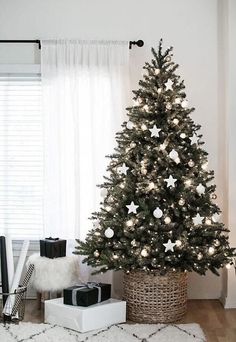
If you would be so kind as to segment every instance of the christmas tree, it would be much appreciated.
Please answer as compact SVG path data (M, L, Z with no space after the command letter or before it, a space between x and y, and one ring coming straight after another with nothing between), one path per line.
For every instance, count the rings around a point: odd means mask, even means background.
M216 203L215 185L211 183L214 178L214 172L208 169L207 152L201 147L204 143L199 133L200 125L195 124L190 115L194 108L189 108L186 98L184 83L175 72L178 67L172 60L172 46L163 52L161 39L157 52L152 48L153 59L144 65L145 74L139 82L140 88L134 92L134 106L127 108L128 121L122 124L123 130L116 135L117 145L114 154L108 156L111 160L107 170L109 174L101 186L101 194L104 199L99 212L92 213L93 227L88 234L85 242L78 240L75 253L86 256L83 262L98 268L95 272L103 272L111 269L128 271L135 270L144 270L151 273L158 269L162 275L169 271L195 271L203 275L208 269L218 275L217 269L231 263L234 252L229 246L227 233L228 231L220 221L220 210Z

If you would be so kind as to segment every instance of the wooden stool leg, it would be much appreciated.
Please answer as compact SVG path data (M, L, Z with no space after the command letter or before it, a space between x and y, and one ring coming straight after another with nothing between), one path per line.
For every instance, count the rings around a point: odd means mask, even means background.
M41 308L42 294L39 292L37 292L37 307L39 311Z

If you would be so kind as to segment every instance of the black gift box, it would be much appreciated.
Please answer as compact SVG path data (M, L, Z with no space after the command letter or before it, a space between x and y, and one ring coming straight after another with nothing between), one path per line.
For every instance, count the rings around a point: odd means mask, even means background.
M93 283L88 283L84 285L79 285L71 287L64 289L64 304L70 305L74 305L86 307L91 305L96 304L101 301L101 302L109 299L111 295L111 286L110 284L106 284L100 283L99 284ZM99 290L100 292L100 299L99 296ZM99 286L100 290L98 288Z
M66 240L62 240L58 238L47 238L43 240L40 240L40 256L49 257L47 258L52 258L65 257L66 255Z

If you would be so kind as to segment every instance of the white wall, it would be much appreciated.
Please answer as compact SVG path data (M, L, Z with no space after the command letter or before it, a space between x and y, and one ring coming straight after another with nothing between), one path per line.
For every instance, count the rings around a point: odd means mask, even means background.
M216 182L218 186L218 201L220 205L225 202L225 193L220 160L222 147L218 139L220 134L218 104L218 42L219 30L218 13L218 0L133 0L85 0L0 0L0 39L37 39L60 38L128 40L144 39L145 44L144 48L133 48L131 52L131 76L133 89L137 87L137 81L141 78L143 62L150 59L150 46L157 46L159 39L163 37L165 46L173 45L175 60L181 65L180 72L184 79L187 87L186 91L190 100L190 104L196 107L196 111L193 115L194 120L202 125L202 131L209 155L210 165L216 172ZM219 298L221 291L221 279L211 275L204 277L190 275L189 295L193 298ZM37 47L17 45L10 46L0 45L0 63L33 63L39 61L39 52Z

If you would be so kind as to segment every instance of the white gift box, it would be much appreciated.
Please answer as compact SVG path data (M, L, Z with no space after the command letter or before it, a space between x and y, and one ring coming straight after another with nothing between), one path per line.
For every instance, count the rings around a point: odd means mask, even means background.
M118 323L122 323L126 321L126 302L121 300L111 299L102 302L88 307L74 306L68 305L63 304L63 298L54 299L45 301L45 323L55 324L63 327L75 330L81 332L85 332L102 328Z

